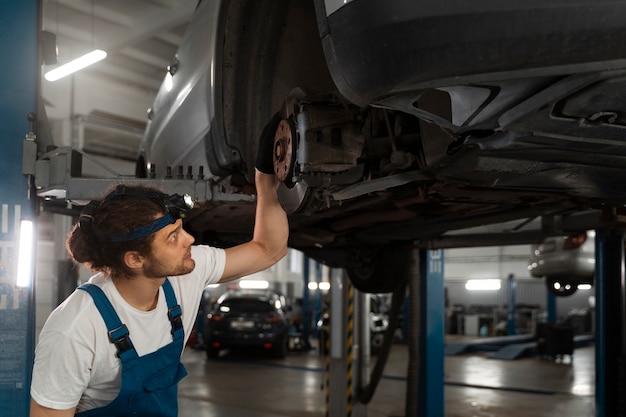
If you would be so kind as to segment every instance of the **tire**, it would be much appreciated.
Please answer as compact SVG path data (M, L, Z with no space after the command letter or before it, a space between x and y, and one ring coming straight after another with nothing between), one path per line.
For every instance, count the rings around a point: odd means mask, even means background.
M214 348L209 345L206 348L206 354L208 359L217 359L219 356L219 349Z
M560 297L564 297L569 296L573 294L577 291L577 285L579 284L574 281L568 281L553 277L551 278L545 277L545 284L549 292L554 295Z
M355 288L362 292L369 293L387 293L395 291L398 287L406 282L407 270L409 264L409 260L412 252L400 245L391 245L380 248L362 250L357 257L357 263L346 268L351 282Z
M370 353L373 355L377 355L380 353L384 340L384 332L375 332L377 333L372 333L370 339Z
M287 337L286 337L276 345L273 348L273 349L272 353L274 357L279 359L283 359L286 357L288 348L288 344Z

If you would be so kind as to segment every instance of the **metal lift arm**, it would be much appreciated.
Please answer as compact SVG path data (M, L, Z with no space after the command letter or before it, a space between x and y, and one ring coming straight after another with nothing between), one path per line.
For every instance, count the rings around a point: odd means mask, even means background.
M149 178L138 178L130 176L123 176L112 172L113 176L108 178L90 178L82 176L82 165L84 154L70 147L60 147L42 155L34 161L28 161L29 157L25 156L24 165L34 163L34 170L26 166L22 171L34 173L34 185L38 196L46 200L56 200L63 199L77 205L83 205L100 196L113 184L147 184L158 187L164 192L170 194L189 194L195 203L212 203L253 202L257 199L254 194L233 193L225 192L222 186L209 179L199 178L167 178L163 179Z

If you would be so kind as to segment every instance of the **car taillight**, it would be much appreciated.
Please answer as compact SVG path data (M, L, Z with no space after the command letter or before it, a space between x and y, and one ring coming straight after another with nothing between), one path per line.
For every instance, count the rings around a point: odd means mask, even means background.
M277 323L281 321L281 317L279 316L273 315L275 316L266 317L264 320L265 322L270 323Z
M210 314L208 316L209 321L214 321L214 322L218 321L222 321L223 320L223 316L220 315Z
M581 234L573 236L569 236L567 237L563 246L564 249L574 249L578 248L584 244L587 239L587 234L585 233L581 233Z

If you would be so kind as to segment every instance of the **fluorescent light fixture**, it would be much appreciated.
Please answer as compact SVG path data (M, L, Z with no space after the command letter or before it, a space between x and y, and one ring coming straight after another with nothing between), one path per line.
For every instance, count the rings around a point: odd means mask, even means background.
M269 282L265 280L241 280L239 283L239 287L243 289L265 289L269 288Z
M30 287L32 280L33 269L34 231L33 222L29 220L22 220L21 222L19 239L18 262L16 284L19 287Z
M315 290L328 291L330 288L330 283L328 282L322 282L316 283L318 282L309 282L308 285L308 289L311 290Z
M91 65L104 59L108 55L104 50L96 49L76 59L58 67L50 71L45 74L45 79L49 81L55 81Z
M164 86L167 92L169 92L172 90L173 86L173 76L168 72L165 77L164 82Z
M469 291L493 291L501 289L501 279L475 279L473 280L468 280L465 285L465 289Z

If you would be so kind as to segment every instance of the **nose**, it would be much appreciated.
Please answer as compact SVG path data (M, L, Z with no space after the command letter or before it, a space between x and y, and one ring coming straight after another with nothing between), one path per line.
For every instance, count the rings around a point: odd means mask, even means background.
M195 239L195 238L183 229L184 237L188 242L186 246L190 246L194 243Z

